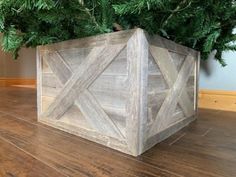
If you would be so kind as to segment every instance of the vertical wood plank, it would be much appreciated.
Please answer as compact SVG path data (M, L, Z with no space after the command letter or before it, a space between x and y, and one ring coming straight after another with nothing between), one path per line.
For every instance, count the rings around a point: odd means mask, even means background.
M145 133L145 126L147 123L147 90L148 68L148 43L145 35L143 30L137 29L136 33L132 36L127 45L127 57L129 69L129 96L130 94L129 102L127 106L127 110L128 114L126 122L126 130L128 148L133 153L131 154L136 156L142 153L143 147L143 142L146 136Z
M198 53L198 58L195 58L195 71L194 82L195 80L194 85L194 108L196 116L198 116L198 103L199 87L199 76L200 64L201 56L199 51Z
M36 50L36 58L37 62L36 60L37 70L37 113L39 119L40 117L40 116L42 113L42 60L40 52L40 47L37 47Z

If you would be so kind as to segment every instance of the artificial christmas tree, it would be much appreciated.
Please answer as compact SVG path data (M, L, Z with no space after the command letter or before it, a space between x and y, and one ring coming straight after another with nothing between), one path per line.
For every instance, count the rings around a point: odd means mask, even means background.
M235 0L175 0L133 0L129 1L123 0L101 0L95 1L73 0L69 1L65 0L10 0L6 1L0 0L0 31L4 34L2 42L4 51L13 52L16 58L18 50L21 46L34 47L39 45L79 38L124 29L130 29L138 27L143 28L151 34L158 34L183 45L193 48L201 52L202 59L206 59L211 51L217 50L216 58L223 66L225 64L222 58L222 52L226 50L236 50L236 46L231 43L235 41L235 34L231 34L236 24L236 7Z
M212 50L217 50L216 59L225 67L225 63L222 57L222 52L228 50L236 50L236 45L231 43L236 40L236 35L232 33L236 25L236 4L235 0L196 0L198 1L190 0L132 0L130 1L126 1L114 6L116 13L121 17L119 22L124 25L129 24L130 27L138 26L146 30L152 34L158 34L181 44L200 51L202 59L207 59Z

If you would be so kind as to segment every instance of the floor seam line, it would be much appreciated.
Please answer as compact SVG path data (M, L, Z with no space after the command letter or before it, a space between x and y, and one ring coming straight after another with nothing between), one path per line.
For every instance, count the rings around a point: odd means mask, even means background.
M182 134L170 143L169 142L169 146L171 146L177 142L187 134L185 133Z
M36 160L37 160L50 168L51 168L60 174L66 177L71 177L61 172L54 167L43 161L35 156L19 147L10 141L0 135L0 139L6 142L14 147L28 155Z
M164 169L161 168L150 164L148 164L132 157L128 157L124 155L119 153L109 151L113 154L124 157L124 158L129 159L134 161L138 161L138 162L146 165L157 169L171 174L175 175L179 177L184 177L174 172ZM52 131L58 134L59 135L65 136L67 137L71 137L68 135L62 134L65 132L56 132L56 130L51 130L51 129L39 124L33 123L29 121L28 121L16 116L16 115L11 114L7 113L4 114L11 116L15 119L18 119L19 120L35 126L39 126L47 130ZM76 140L87 144L88 146L89 144L89 143L84 141L80 139L78 139ZM95 146L97 147L104 150L105 149L99 146ZM2 112L1 110L0 112Z

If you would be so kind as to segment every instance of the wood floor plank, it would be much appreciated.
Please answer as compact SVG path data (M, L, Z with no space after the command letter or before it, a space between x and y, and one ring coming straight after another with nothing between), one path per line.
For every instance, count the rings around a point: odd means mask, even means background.
M165 167L170 169L169 170L175 171L184 176L199 177L199 176L214 177L226 177L235 176L235 163L231 163L230 161L224 160L221 159L216 157L204 154L200 152L196 152L193 150L188 150L194 147L190 146L187 148L180 147L176 146L171 146L167 147L166 145L159 145L158 150L146 153L143 157L143 161L147 163L154 164L161 164Z
M36 98L36 89L30 88L26 88L8 87L0 87L0 111L5 113L12 114L16 116L31 122L37 123L37 114L36 109L37 111Z
M236 123L236 119L232 115L232 113L223 112L219 113L213 113L209 111L199 115L198 121L193 123L167 140L161 143L143 155L143 161L147 163L154 164L161 164L168 169L178 173L185 176L191 171L191 176L206 176L219 177L226 176L224 177L236 176L236 172L235 168L236 162L236 141L235 139L236 135L236 131L235 127ZM174 142L174 138L176 139L182 135L180 134L184 135L178 141ZM226 118L229 113L232 117L228 119ZM171 141L175 143L171 145ZM222 115L224 118L221 119ZM203 118L206 116L208 118Z
M151 166L134 159L127 157L106 149L100 148L96 145L91 143L84 143L85 140L81 141L76 137L71 138L55 132L40 126L37 126L23 121L8 115L0 116L0 136L3 137L34 156L56 168L62 172L70 176L108 176L106 177L115 176L143 176L154 177L159 176L163 177L180 176L178 175L161 169L154 166ZM13 129L10 127L16 127Z
M34 158L27 154L0 138L0 176L3 177L67 177L58 172L54 169L48 166Z
M10 88L0 88L0 177L45 177L64 176L78 177L82 176L99 177L165 177L231 177L236 176L236 127L236 113L219 111L203 110L199 110L199 118L188 126L142 155L136 158L126 155L89 141L63 132L44 125L37 122L36 109L36 90L24 88Z

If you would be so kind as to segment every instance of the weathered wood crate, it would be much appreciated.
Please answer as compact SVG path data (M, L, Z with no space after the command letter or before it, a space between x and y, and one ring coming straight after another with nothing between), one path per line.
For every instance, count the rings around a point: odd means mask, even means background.
M43 123L101 144L123 152L129 154L136 156L140 154L185 126L195 119L197 108L197 90L199 59L199 53L193 50L167 40L158 36L149 36L141 29L132 30L119 32L74 40L38 47L38 120Z

